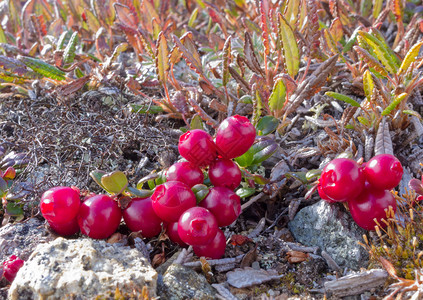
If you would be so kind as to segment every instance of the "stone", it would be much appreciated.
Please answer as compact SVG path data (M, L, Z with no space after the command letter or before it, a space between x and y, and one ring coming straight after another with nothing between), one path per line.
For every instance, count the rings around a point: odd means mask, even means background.
M69 240L60 237L51 242L39 245L30 256L18 273L9 290L8 299L12 300L23 299L62 299L75 296L81 296L85 299L89 299L115 291L118 286L121 293L133 295L133 288L140 290L146 285L150 297L156 297L157 272L151 266L148 261L138 250L115 244L110 244L100 240L85 239Z
M297 241L307 246L317 246L328 253L340 267L347 267L356 270L362 267L366 267L368 263L368 254L364 248L357 243L358 241L363 242L362 236L367 232L355 223L350 214L345 211L341 205L337 204L330 204L322 200L315 204L304 208L297 213L295 217L288 225L290 230Z
M191 269L178 264L172 264L158 281L158 288L157 293L160 299L175 300L190 299L203 300L216 299L215 295L216 293L212 286L207 281L205 277L197 273Z
M32 218L26 221L14 224L10 223L0 228L0 262L5 261L10 255L15 255L26 261L37 245L50 241L54 239L45 228L44 223L36 218Z

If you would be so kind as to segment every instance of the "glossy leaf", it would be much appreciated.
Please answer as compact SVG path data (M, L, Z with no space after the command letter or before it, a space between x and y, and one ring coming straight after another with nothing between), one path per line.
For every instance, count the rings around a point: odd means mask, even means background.
M208 194L209 192L209 188L204 184L198 184L196 185L195 185L191 188L195 195L197 200L197 203L201 202Z
M164 36L163 32L160 32L157 42L156 47L157 51L156 54L156 61L155 59L158 78L164 85L166 82L166 72L168 71L169 67L168 56L169 54L168 49L167 42Z
M290 26L281 14L278 14L278 24L279 28L278 33L283 45L284 60L288 74L292 77L294 77L298 74L300 61L298 45L297 44L294 33Z
M272 116L265 116L261 118L257 124L256 128L257 130L257 135L264 136L269 134L275 131L279 125L279 120L276 118Z
M153 193L153 191L144 189L139 189L132 187L127 187L128 192L129 192L133 197L144 198L150 197Z
M202 121L201 116L197 114L192 119L190 124L190 128L191 130L198 129L204 130L203 122Z
M351 98L345 95L334 92L327 92L324 94L333 98L347 103L355 107L360 107L360 105L358 102Z
M423 42L420 42L411 47L411 48L407 53L403 60L398 72L400 74L407 71L410 65L414 62L420 51L420 49L423 44Z
M252 196L256 191L256 189L254 188L246 188L242 187L242 188L237 189L235 193L241 198L246 198Z
M388 105L389 106L385 108L382 113L382 116L385 116L391 113L402 101L408 97L408 95L407 93L403 93L399 95Z
M284 106L286 99L286 88L284 82L282 78L280 78L275 81L273 89L268 101L268 104L271 111L276 113L280 111Z
M106 173L106 172L99 170L94 170L90 172L90 177L100 186L104 189L105 189L101 181L101 179Z
M128 180L125 174L121 171L114 171L109 173L105 174L101 177L101 183L104 187L109 193L118 194L122 193L126 188L128 185Z

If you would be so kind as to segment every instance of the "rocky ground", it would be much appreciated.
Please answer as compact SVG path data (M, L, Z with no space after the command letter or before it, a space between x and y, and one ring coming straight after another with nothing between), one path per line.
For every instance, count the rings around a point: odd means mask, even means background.
M299 126L286 137L275 137L279 142L280 150L263 164L263 174L273 177L276 187L273 194L260 193L243 201L243 212L236 223L226 228L225 234L229 240L225 257L220 260L202 262L188 250L175 246L164 235L151 239L142 239L129 233L123 224L119 232L107 241L92 240L82 236L65 239L56 236L45 223L38 210L39 196L48 188L58 185L76 185L82 190L101 192L88 174L95 169L124 171L134 186L141 177L169 166L178 159L177 141L182 123L172 120L157 122L150 116L130 113L126 104L135 97L121 94L112 89L105 92L88 92L59 105L55 98L41 95L34 99L15 98L11 95L0 102L0 130L2 143L9 151L26 152L30 161L17 179L29 190L24 198L26 218L22 221L4 220L0 232L0 261L15 253L27 262L10 287L4 278L0 283L1 297L13 299L33 299L40 295L48 296L52 299L82 299L87 298L107 299L120 294L127 298L145 295L162 299L284 299L292 298L311 299L348 297L352 299L377 299L386 295L389 282L387 273L382 270L365 271L368 266L368 252L358 243L366 232L355 225L346 209L341 205L333 205L323 202L317 195L305 200L306 188L293 178L278 180L278 176L288 170L297 171L318 167L324 157L317 155L310 159L299 154L299 150L313 146L321 131L317 129L305 129Z

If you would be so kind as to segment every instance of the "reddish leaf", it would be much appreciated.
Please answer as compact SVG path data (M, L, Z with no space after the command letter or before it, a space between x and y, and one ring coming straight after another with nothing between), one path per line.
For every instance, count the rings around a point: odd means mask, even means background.
M254 72L260 75L264 76L264 72L261 68L255 53L250 35L248 32L245 32L245 39L244 48L245 62L250 69Z
M138 26L139 22L138 17L131 12L130 8L120 3L117 2L113 4L113 6L116 12L117 18L121 24L134 30L136 30Z

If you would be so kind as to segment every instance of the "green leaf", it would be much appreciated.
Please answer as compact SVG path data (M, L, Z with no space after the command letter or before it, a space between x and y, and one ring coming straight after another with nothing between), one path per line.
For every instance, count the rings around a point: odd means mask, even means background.
M269 107L272 112L279 112L284 107L286 95L286 88L282 78L279 78L275 81L272 92L269 98L268 103Z
M24 213L22 206L22 204L10 201L9 200L6 206L6 212L11 216L16 216L23 215Z
M357 116L357 118L359 122L367 127L370 127L371 123L367 118L359 116L358 118Z
M6 195L8 187L7 183L1 176L0 179L0 198L4 197Z
M368 66L373 72L384 77L388 75L387 71L379 61L367 51L364 49L358 46L354 46L354 49L360 57Z
M247 188L241 187L243 188L239 188L235 193L241 198L246 198L253 195L256 191L256 189L254 188Z
M253 154L251 150L250 152L251 147L247 152L240 156L234 159L241 167L246 167L251 165L253 160Z
M39 59L23 56L24 57L20 57L20 61L30 68L35 72L46 77L51 78L57 80L64 80L66 79L65 74L66 76L66 73L55 67Z
M188 22L188 27L193 27L194 23L197 18L198 12L198 7L196 7L192 12Z
M157 114L163 112L163 108L161 106L153 105L147 105L131 104L132 112L136 113L145 114L147 113L152 114Z
M408 95L407 93L403 93L399 95L382 111L382 116L385 116L391 113L402 101L408 97Z
M306 174L305 176L307 180L308 181L315 180L313 179L318 179L320 177L322 170L320 169L312 169L314 170L309 170Z
M277 128L279 124L279 120L276 118L272 116L265 116L260 119L256 127L257 131L257 135L264 136L269 134L275 131Z
M115 171L105 174L101 177L101 182L102 184L109 193L115 194L119 194L121 193L127 188L128 184L128 180L125 174L121 171Z
M284 174L287 179L292 178L294 178L298 180L303 184L307 184L308 182L308 180L306 176L306 172L288 172Z
M63 61L64 65L73 63L75 56L76 46L79 40L78 36L78 32L74 32L71 37L63 53Z
M195 185L191 188L195 195L197 200L197 204L201 202L208 194L209 193L209 189L206 185L202 184L199 184Z
M279 22L278 23L279 27L278 34L282 42L283 48L284 60L288 74L292 77L294 77L298 74L300 62L298 45L297 44L294 33L290 26L283 16L279 12L278 17Z
M326 92L325 95L329 96L337 100L339 100L347 103L351 105L356 107L360 107L360 105L358 102L351 98L345 95L334 92Z
M127 189L130 194L135 197L141 198L145 198L150 197L153 193L153 191L144 189L139 189L132 187L128 187Z
M398 71L398 74L401 74L402 72L406 72L409 67L415 60L419 53L420 49L423 44L423 41L416 44L409 50L404 58L400 67Z
M373 0L373 18L376 19L377 19L381 12L383 4L383 0Z
M385 41L382 41L372 35L371 34L364 31L359 31L359 35L363 37L363 38L372 49L381 63L391 74L395 74L396 73L398 68L396 64L396 58L392 56L392 55L388 49L389 47L386 43Z
M197 113L192 119L190 124L190 128L191 130L198 129L204 130L204 128L203 123L201 118Z
M106 189L105 188L101 182L101 178L106 174L106 172L99 170L94 170L90 172L90 175L96 183L104 189Z
M422 116L417 112L413 110L403 110L402 112L405 114L411 115L416 117L420 120L422 120Z
M260 140L253 145L250 149L252 150L253 154L253 159L251 163L252 165L261 163L262 162L271 157L276 151L278 146L274 139L262 139L264 140Z
M360 27L359 27L357 28L356 28L348 40L343 48L342 52L345 53L351 50L351 49L355 43L356 42L358 33L360 29Z
M254 182L261 185L264 185L270 182L269 179L267 179L262 176L257 174L253 174Z

